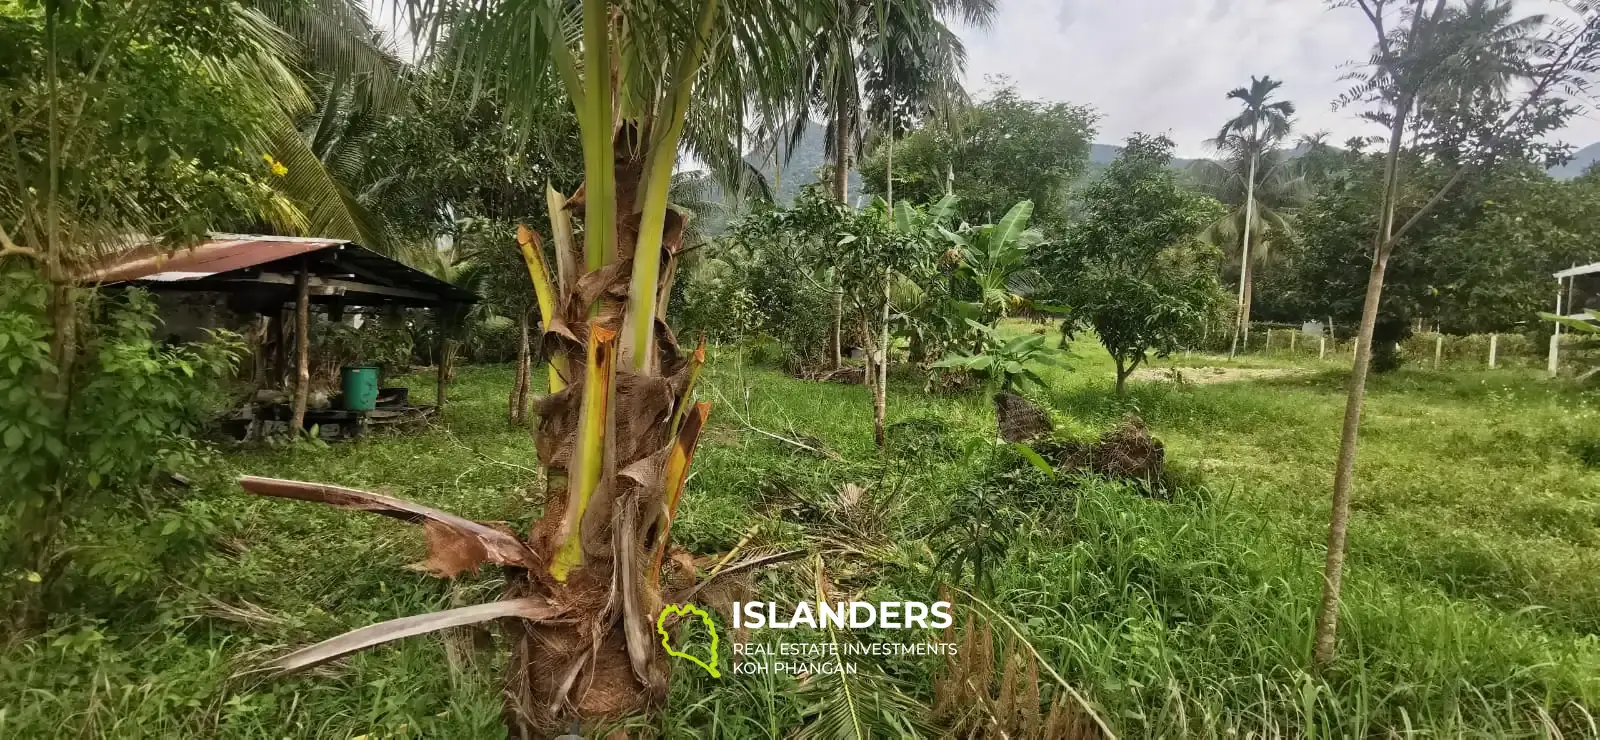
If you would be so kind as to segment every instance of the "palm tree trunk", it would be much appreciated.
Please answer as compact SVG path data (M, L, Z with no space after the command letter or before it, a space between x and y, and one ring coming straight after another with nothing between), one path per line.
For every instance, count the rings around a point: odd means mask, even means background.
M1241 336L1247 350L1248 344L1249 284L1250 241L1254 212L1254 192L1258 155L1257 149L1259 145L1256 128L1253 124L1251 150L1247 181L1244 225L1242 230L1240 275L1237 310L1237 322L1230 357L1238 354Z
M841 100L835 100L836 118L834 122L834 132L835 136L834 149L833 193L837 201L842 205L849 205L848 180L848 172L850 164L849 148L850 134L848 113L842 107L849 104ZM841 91L840 98L844 97Z
M842 88L837 93L834 103L835 119L833 123L834 133L834 165L832 191L838 203L848 207L848 169L849 165L848 146L849 139L848 114L845 109L848 104ZM836 369L842 366L842 342L843 292L836 294L833 308L832 367Z
M516 364L516 376L509 406L509 422L516 427L525 424L531 377L530 313L525 310L518 315L519 337Z
M1374 255L1358 330L1336 465L1326 555L1323 591L1314 634L1314 663L1320 667L1330 665L1335 653L1351 496L1366 383L1372 351L1372 338L1379 309L1387 261L1393 246L1391 242L1398 194L1398 162L1407 111L1402 107L1396 111L1390 133L1384 184L1380 228L1374 240Z
M1242 303L1242 323L1245 328L1244 335L1246 342L1246 351L1248 348L1247 343L1253 303L1253 284L1254 270L1253 261L1246 265L1244 284L1244 295Z

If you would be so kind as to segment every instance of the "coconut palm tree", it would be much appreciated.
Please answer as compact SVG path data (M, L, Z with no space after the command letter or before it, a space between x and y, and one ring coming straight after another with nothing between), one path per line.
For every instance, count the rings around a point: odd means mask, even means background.
M906 128L910 118L947 106L962 95L959 79L965 64L965 49L958 36L946 25L946 19L959 19L970 26L985 27L994 19L994 0L836 0L824 26L815 29L806 74L809 96L803 100L799 121L805 122L815 106L827 121L827 154L832 165L832 192L841 203L847 199L848 172L852 159L859 156L874 128L890 133ZM798 140L801 128L790 133Z
M1213 143L1220 149L1234 149L1247 159L1245 211L1241 240L1241 261L1238 304L1238 316L1232 351L1236 353L1241 334L1248 343L1249 292L1248 288L1252 224L1254 220L1255 188L1260 155L1267 149L1289 135L1294 109L1292 102L1271 100L1273 94L1283 83L1268 76L1257 78L1252 76L1250 86L1236 88L1227 93L1227 98L1239 100L1244 109L1223 125Z
M542 344L554 369L548 395L538 401L537 455L546 479L545 507L527 535L467 520L396 498L303 482L248 478L242 484L254 492L357 508L424 524L431 551L425 567L447 577L489 562L507 568L503 600L377 624L278 659L280 670L301 669L374 644L451 626L506 618L512 645L504 692L506 721L515 737L544 737L570 720L597 721L648 710L665 700L670 674L657 630L658 619L677 620L672 604L690 602L711 580L682 586L686 573L663 579L672 526L709 403L695 403L693 392L705 352L684 353L661 320L685 229L685 217L669 206L671 178L681 150L718 171L739 172L742 125L766 112L791 110L812 33L833 10L813 0L589 0L567 4L541 0L416 0L410 7L428 55L444 55L505 95L511 115L530 118L545 101L526 93L553 72L577 113L586 178L574 194L550 193L553 267L534 231L520 228L518 238L538 304ZM736 575L771 558L727 565L717 577ZM583 221L581 241L572 220Z

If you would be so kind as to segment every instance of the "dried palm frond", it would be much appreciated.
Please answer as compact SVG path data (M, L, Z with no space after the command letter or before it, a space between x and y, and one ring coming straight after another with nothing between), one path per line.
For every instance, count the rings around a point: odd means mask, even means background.
M807 723L795 736L801 740L843 739L860 740L876 737L932 737L940 735L927 721L927 708L905 692L895 680L873 665L846 663L846 645L853 642L852 634L830 625L826 630L826 638L833 646L833 655L826 659L834 663L835 669L806 675L800 682L801 691L813 699L804 712ZM845 600L836 596L820 554L814 557L814 587L818 602Z
M1024 740L1115 740L1115 736L1091 705L1053 670L1013 624L987 604L962 591L969 601L957 652L946 657L943 675L935 679L932 719L945 727L946 736L972 738L1020 738ZM996 653L993 622L999 622L1010 635L1003 649ZM1054 686L1042 687L1038 676L1041 666L1056 681ZM944 642L956 643L956 628L946 628Z

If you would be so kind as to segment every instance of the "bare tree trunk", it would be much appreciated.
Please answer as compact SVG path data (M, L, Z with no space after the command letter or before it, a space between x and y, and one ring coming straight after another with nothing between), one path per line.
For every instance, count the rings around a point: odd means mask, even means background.
M835 292L833 307L833 314L831 344L831 352L832 368L837 369L842 366L843 355L842 344L843 292Z
M457 341L451 338L442 338L440 346L440 351L437 369L436 386L436 399L435 418L441 421L444 419L447 397L447 390L457 349Z
M1121 356L1114 356L1116 364L1116 394L1120 397L1126 395L1127 391L1126 381L1137 368L1142 361L1142 356L1126 362Z
M883 449L886 445L886 401L887 369L890 345L890 271L885 269L883 304L880 331L880 340L878 349L877 382L874 391L874 437L877 447Z
M309 395L310 376L309 367L309 266L303 258L296 279L295 334L296 376L290 425L290 434L298 437L303 429Z
M849 206L848 197L849 140L848 115L841 91L835 103L834 138L834 166L832 190L837 202L844 206ZM836 369L842 366L843 357L842 346L843 298L842 292L835 295L833 311L833 330L832 367Z
M860 334L864 360L863 385L872 388L876 382L876 375L875 364L877 351L867 317L867 310L863 307L860 313Z
M1374 240L1374 256L1358 331L1336 466L1327 545L1323 592L1314 635L1314 662L1318 667L1331 664L1335 652L1351 495L1366 382L1372 351L1372 338L1379 309L1387 261L1393 246L1391 242L1398 194L1398 162L1407 111L1402 107L1396 111L1390 133L1379 231Z

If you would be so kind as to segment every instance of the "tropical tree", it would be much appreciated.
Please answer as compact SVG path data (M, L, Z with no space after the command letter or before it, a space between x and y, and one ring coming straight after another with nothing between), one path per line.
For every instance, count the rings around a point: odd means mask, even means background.
M1232 158L1243 158L1245 166L1245 191L1240 240L1240 271L1237 322L1232 351L1236 353L1241 337L1248 344L1250 297L1251 234L1256 220L1256 190L1261 156L1270 148L1287 137L1290 132L1294 106L1290 101L1272 101L1273 94L1283 83L1268 76L1257 78L1252 76L1250 86L1236 88L1227 93L1227 98L1239 100L1244 110L1223 125L1213 143Z
M827 118L827 150L832 166L832 193L841 204L848 200L848 170L861 153L871 127L893 136L907 128L911 119L958 103L963 95L959 81L966 54L959 37L946 25L945 18L958 18L970 26L985 27L991 22L995 9L994 0L842 0L834 4L825 24L814 31L806 75L809 90L797 120L806 121L815 108ZM800 128L794 126L792 135L798 137Z
M1029 367L1029 363L1042 363L1064 368L1060 351L1047 345L1045 335L1031 333L1009 338L1003 337L995 327L970 321L970 325L980 338L976 351L972 353L955 352L935 363L930 367L958 369L975 373L984 378L992 391L1020 393L1026 385L1041 390L1045 384L1042 378Z
M1404 236L1435 211L1441 201L1483 166L1504 159L1527 158L1550 150L1540 136L1561 127L1575 110L1561 95L1587 89L1600 62L1600 11L1587 3L1577 6L1574 18L1517 25L1519 32L1501 34L1506 24L1487 26L1476 16L1445 3L1356 0L1350 5L1360 10L1372 29L1375 44L1366 64L1352 76L1356 84L1339 102L1367 106L1363 116L1384 126L1387 132L1376 230L1371 243L1371 265L1365 291L1335 471L1322 600L1316 621L1313 659L1321 667L1334 659L1351 497L1366 382L1389 259ZM1402 195L1408 189L1402 159L1433 155L1452 173L1418 206L1407 208L1411 215L1396 224ZM1497 86L1486 82L1499 78L1510 84Z
M1026 99L1010 83L1003 83L987 97L954 113L952 122L932 121L917 128L896 145L894 183L896 197L928 204L953 191L960 197L956 210L956 222L995 223L1015 204L1026 199L1034 204L1032 223L1048 233L1058 233L1067 221L1068 190L1084 173L1097 115L1088 107ZM886 194L889 177L888 147L880 147L861 163L864 190L873 194Z
M893 143L916 119L936 111L948 112L965 101L959 80L966 55L959 37L945 25L945 16L958 17L971 26L986 26L994 16L994 0L840 0L830 4L824 23L813 30L806 72L807 93L801 100L789 131L796 143L815 109L826 117L826 150L831 162L832 194L840 204L848 204L848 174L853 160L859 159L871 132L887 141L886 156L892 164ZM837 367L842 357L843 299L836 301L833 362ZM885 190L885 198L893 206L892 186Z
M1275 247L1292 238L1294 233L1291 210L1307 196L1307 188L1300 161L1278 148L1256 153L1243 135L1230 135L1227 140L1219 143L1225 155L1222 161L1201 160L1190 167L1190 174L1204 191L1229 206L1229 211L1203 231L1203 237L1222 248L1240 263L1242 292L1243 322L1248 325L1253 299L1256 270L1273 259ZM1247 249L1245 238L1246 233L1251 238Z
M696 442L711 406L692 400L703 351L685 356L662 322L686 222L669 204L671 181L680 150L687 148L712 168L738 169L737 133L749 117L790 105L807 32L825 10L814 5L746 0L701 0L672 4L586 0L580 4L421 2L413 6L427 39L442 35L450 42L432 47L502 91L514 119L528 120L545 101L527 97L551 67L575 109L585 162L583 185L572 195L551 194L552 270L531 230L518 236L539 306L543 342L554 370L548 396L540 400L536 445L547 483L546 507L527 538L395 499L306 483L245 479L244 486L256 492L366 508L426 523L433 571L449 576L489 561L507 567L505 600L372 626L278 660L278 668L298 669L377 643L442 627L515 616L505 690L507 722L516 736L546 735L570 718L592 720L643 711L665 699L669 673L655 628L663 606L692 599L706 582L683 592L666 592L660 575ZM747 569L734 563L719 574ZM581 242L572 220L582 221Z
M31 593L51 591L52 577L64 569L55 547L72 512L92 495L135 482L143 463L155 459L155 440L175 431L158 415L142 417L162 404L156 395L129 408L143 432L83 414L95 405L82 396L127 381L161 394L182 358L126 331L127 360L148 353L151 362L125 368L79 362L80 350L95 358L97 328L83 326L92 293L78 284L85 270L115 252L134 246L173 247L201 238L214 223L234 219L260 220L288 229L304 227L305 215L273 187L283 168L268 154L275 96L296 96L299 87L284 68L285 48L267 20L249 8L206 0L154 0L147 2L6 3L0 10L0 178L0 269L12 276L5 290L19 292L6 308L19 327L11 344L26 344L6 362L12 427L0 463L8 493L0 518L15 526L17 559L42 585ZM146 457L95 441L117 461L86 448L85 423L152 441Z
M1136 134L1128 140L1121 154L1083 194L1084 215L1059 246L1052 246L1040 256L1041 269L1050 281L1058 301L1070 305L1074 317L1093 326L1116 365L1116 391L1125 395L1127 379L1151 353L1163 357L1197 338L1224 301L1217 278L1218 250L1197 238L1204 226L1215 220L1223 208L1213 198L1182 188L1168 166L1173 146L1169 139Z

